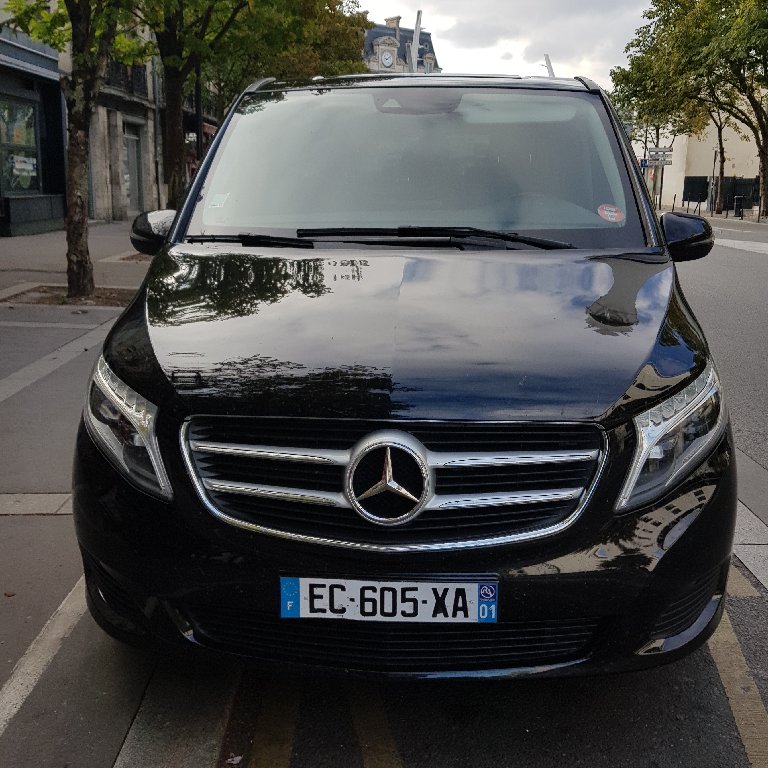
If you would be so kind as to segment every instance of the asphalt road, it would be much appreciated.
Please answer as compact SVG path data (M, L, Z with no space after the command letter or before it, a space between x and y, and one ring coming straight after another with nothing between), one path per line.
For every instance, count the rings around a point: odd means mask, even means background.
M705 259L678 265L678 273L684 292L703 326L725 386L737 443L740 449L768 469L768 373L768 225L736 222L720 221L715 224L717 245Z
M107 638L84 612L81 571L68 503L72 443L87 376L115 310L0 304L0 583L0 767L101 768L185 767L354 768L543 767L638 768L768 768L768 591L756 576L768 581L768 375L764 329L768 327L768 226L724 221L717 224L720 243L707 259L679 266L681 285L707 332L726 390L740 453L740 522L726 620L707 646L679 663L643 673L573 680L380 683L269 673L235 664L184 661L133 651ZM20 281L61 282L53 235L19 239L15 254L6 257L0 243L0 294ZM97 266L102 284L135 285L142 268L109 259L129 249L123 224L97 231Z

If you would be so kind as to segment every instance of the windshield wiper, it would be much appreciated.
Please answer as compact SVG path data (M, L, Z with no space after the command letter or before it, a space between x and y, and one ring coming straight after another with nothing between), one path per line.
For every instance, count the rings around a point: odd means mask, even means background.
M358 242L377 242L402 239L436 239L435 245L446 245L458 247L465 245L484 245L488 247L506 247L506 243L528 245L542 249L571 249L576 247L572 243L517 234L519 233L469 227L424 226L404 226L393 228L358 228L350 227L297 229L297 238L305 238L315 240L328 239Z
M213 234L209 235L190 235L186 237L186 242L195 243L217 242L230 243L236 243L246 247L256 247L261 246L291 248L314 248L314 243L310 240L291 237L285 237L262 234L243 233L232 235Z

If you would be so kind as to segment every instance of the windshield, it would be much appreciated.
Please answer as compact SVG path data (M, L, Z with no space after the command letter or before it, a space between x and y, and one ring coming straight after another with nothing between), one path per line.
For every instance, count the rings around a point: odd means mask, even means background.
M470 227L562 240L583 248L645 247L645 239L614 133L598 97L580 92L490 88L391 87L296 90L252 94L241 101L206 178L187 235L258 233L294 236L298 230L329 228Z

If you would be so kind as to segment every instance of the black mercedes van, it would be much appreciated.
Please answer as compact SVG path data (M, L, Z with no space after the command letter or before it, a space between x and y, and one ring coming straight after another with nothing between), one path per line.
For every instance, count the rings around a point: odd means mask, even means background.
M239 98L218 132L180 210L145 213L134 222L132 241L140 251L156 255L143 285L106 340L88 388L74 466L74 511L92 615L107 632L127 642L199 646L264 662L395 676L520 676L634 669L674 659L699 646L714 631L723 609L736 507L734 449L721 385L702 331L678 285L674 262L704 257L713 246L711 227L699 217L667 213L657 220L626 136L605 94L589 80L416 75L320 79L304 84L256 83Z

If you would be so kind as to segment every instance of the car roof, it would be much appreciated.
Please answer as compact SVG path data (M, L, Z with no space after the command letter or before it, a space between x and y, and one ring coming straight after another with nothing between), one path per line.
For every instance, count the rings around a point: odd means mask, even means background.
M446 86L523 88L545 90L560 90L600 92L599 86L586 78L578 77L574 79L507 75L493 75L434 73L396 73L378 74L374 73L331 77L327 78L319 76L309 81L291 82L276 82L274 78L265 78L254 83L245 90L246 94L256 91L316 88L385 87L407 87L412 86L429 87Z

